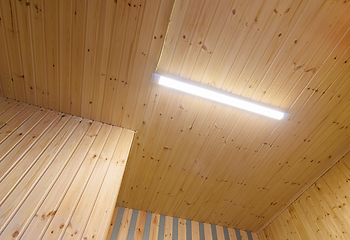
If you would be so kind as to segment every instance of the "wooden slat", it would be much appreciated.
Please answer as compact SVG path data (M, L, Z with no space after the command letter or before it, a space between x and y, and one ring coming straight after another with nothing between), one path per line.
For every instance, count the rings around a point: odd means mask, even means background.
M50 190L47 194L45 200L41 203L36 212L35 216L31 218L27 228L23 235L24 239L27 236L34 237L38 237L44 233L47 227L47 224L50 222L54 215L47 213L57 210L65 194L61 194L67 192L67 186L72 183L75 175L79 169L91 146L94 142L99 131L101 127L101 123L94 122L89 128L86 133L74 154L72 155L71 159L74 159L74 161L70 160L67 165Z
M259 238L258 234L254 233L252 233L252 236L253 240L259 240ZM293 238L292 237L292 239L293 239Z
M4 178L5 172L11 168L8 166L15 166L18 162L15 160L20 160L23 155L30 149L32 145L36 143L37 141L46 130L58 116L58 112L51 112L51 114L49 110L40 109L42 110L38 111L20 127L9 136L6 141L1 144L0 157L0 177L1 181Z
M72 47L72 54L71 58L72 64L71 75L71 79L75 79L70 84L70 113L74 115L80 115L81 109L82 87L83 78L84 56L85 51L84 40L86 28L85 24L86 22L87 8L87 4L88 4L86 0L76 0L73 4L73 9L74 13L72 17Z
M69 221L71 223L72 227L65 226L65 232L62 238L67 238L75 234L77 239L82 238L83 232L83 228L87 223L89 219L92 212L93 208L95 202L90 200L97 198L103 182L106 176L108 168L110 167L112 157L119 141L122 129L118 128L114 128L111 132L100 155L93 171L83 193L79 202L76 206L75 210ZM101 129L102 134L103 129Z
M83 75L81 109L81 116L86 117L90 117L91 112L93 89L93 80L95 68L95 64L97 52L97 42L99 29L99 25L100 7L101 3L98 1L89 1L87 7L86 29L85 35L84 62Z
M135 60L134 65L138 68L144 68L144 71L132 71L132 79L130 89L126 103L123 119L123 125L127 128L135 129L136 124L142 125L143 122L141 118L145 110L145 103L147 106L147 101L150 96L151 84L149 80L151 75L155 69L159 56L166 31L170 14L174 1L148 1L145 6L146 7L144 11L141 30L139 39L140 37L144 41L139 41L139 45L137 51L137 56L141 56ZM150 31L147 26L152 26L152 30ZM154 9L158 9L157 14L155 14ZM142 82L136 81L134 80L142 80ZM139 95L137 99L134 96ZM134 112L135 110L135 114L130 114Z
M47 108L48 106L48 99L47 80L46 67L47 69L45 58L46 60L46 49L42 46L45 46L44 42L45 40L44 27L43 0L35 0L30 2L29 9L30 22L31 28L31 34L33 49L32 56L34 64L34 71L33 77L35 77L36 91L37 103L39 106Z
M91 147L82 164L79 169L64 198L61 203L60 203L54 218L50 221L46 231L42 237L48 239L53 237L57 238L62 237L66 228L69 224L72 216L80 200L88 182L100 157L102 153L101 152L111 131L111 126L103 125L96 140L96 144Z
M144 14L148 12L146 8L152 7L154 1L150 2L147 2L139 0L134 0L129 3L125 2L125 6L127 7L126 12L128 13L125 20L127 21L127 27L125 32L123 48L122 53L122 57L126 60L120 62L119 76L117 76L116 93L114 97L114 101L112 112L113 112L112 119L112 124L118 125L118 126L122 124L123 117L125 116L124 112L125 112L127 96L131 96L128 93L130 86L134 85L133 82L140 79L135 78L134 74L132 70L135 64L139 64L145 57L146 52L142 54L139 44L139 39L143 38L141 42L151 39L149 35L153 32L148 31L146 36L140 31L140 27L144 32L146 28L141 28L142 24L147 24L147 18L155 18L149 15L146 19L143 19ZM137 77L140 77L138 72ZM143 51L146 49L141 49Z
M211 225L212 224L204 223L204 229L205 239L212 240L212 234Z
M59 25L59 13L58 15L59 7L59 2L56 0L50 1L43 1L44 23L45 40L46 56L47 75L48 83L47 81L48 93L48 104L49 108L59 111L60 107L60 80L59 75L60 69L59 60L59 43L58 38L59 28L58 23Z
M230 240L237 240L236 233L235 234L235 229L230 229L232 228L228 229Z
M108 60L111 58L109 49L112 39L111 40L113 26L114 22L113 16L115 13L116 6L115 2L111 1L107 1L101 3L101 13L98 42L96 50L97 52L95 68L95 74L94 79L100 79L94 82L93 95L92 99L93 99L91 114L91 118L100 121L101 117L101 112L104 94L104 89L107 79L107 74L108 70L107 68L108 64Z
M21 60L23 67L23 75L21 76L24 80L24 83L26 95L26 102L33 104L37 104L37 96L36 81L34 71L34 63L32 58L33 52L33 45L31 35L32 35L30 23L30 18L29 5L31 4L24 1L14 1L14 6L12 6L16 9L17 15L17 20L19 36L19 43L21 54Z
M127 239L128 233L129 228L132 215L133 211L133 209L128 209L127 207L124 211L123 217L121 223L120 229L118 235L118 240Z
M164 236L164 240L172 240L173 238L173 218L168 216L166 216L165 219L165 223Z
M12 78L14 90L14 95L17 100L22 101L26 101L26 94L22 68L21 59L21 53L19 45L19 35L17 21L17 17L15 5L15 1L2 1L1 4L2 21L4 25L4 29L8 51L9 60L10 64ZM5 90L5 88L2 89Z
M0 59L0 95L14 99L15 97L13 86L13 83L11 73L9 53L6 41L5 30L4 22L0 20L0 52L2 52ZM2 11L2 7L0 4L0 19L4 19Z
M135 132L128 130L123 130L122 134L120 138L119 143L115 151L110 168L109 168L98 198L97 199L95 204L94 209L91 215L91 219L88 223L86 227L84 235L91 236L97 232L101 239L104 239L108 232L108 225L111 221L111 219L113 212L113 207L116 203L120 188L121 183L126 165L134 133ZM106 204L105 199L108 199L108 204ZM113 186L113 190L110 190L110 186ZM104 219L102 221L98 219ZM104 211L99 210L103 209Z
M64 160L71 154L79 140L79 133L76 138L71 139L67 145L68 150L58 154L60 149L62 148L66 141L66 140L72 133L79 123L80 118L72 118L70 122L66 126L58 135L53 143L58 147L51 149L49 149L42 154L40 159L34 163L30 170L25 171L20 180L15 184L10 184L10 186L15 188L0 192L7 196L1 196L2 202L1 210L5 212L8 208L13 210L0 215L4 216L1 220L2 230L2 236L7 237L11 236L14 233L23 231L22 227L29 215L34 214L32 211L25 211L28 209L35 210L32 208L25 205L33 206L37 205L35 199L40 198L47 188L51 183L50 179L54 178L54 173L59 173L58 168L60 168L59 162ZM7 180L11 179L11 175L15 175L16 171L7 177L3 183ZM9 184L3 184L2 188L9 185ZM41 186L42 187L37 187L38 181ZM81 128L77 128L80 130L80 136L82 133ZM30 198L34 198L32 202ZM15 218L12 217L16 214ZM44 171L48 169L50 171Z
M192 232L192 240L198 240L200 239L199 232L199 223L197 222L193 221L191 222Z
M14 131L33 114L40 109L38 108L40 107L22 105L22 104L15 105L15 106L11 108L3 114L0 117L0 122L1 122L6 126L3 126L0 130L0 143L2 142Z
M179 240L186 240L186 220L184 219L179 219L178 226L178 233L174 233L172 234L177 234Z
M30 135L28 136L19 143L15 149L15 151L11 151L7 156L2 159L1 164L2 168L1 173L1 181L6 175L7 171L13 167L16 167L16 172L19 173L25 172L29 166L31 166L32 162L39 157L41 152L42 153L53 140L59 131L67 122L70 118L70 116L64 117L60 116L49 128L45 129L47 127L47 123L38 126L37 128L33 129L32 134L36 134L37 132L37 137L33 139ZM13 180L18 180L22 174L18 174L17 177L10 179ZM31 145L36 144L36 147ZM41 130L43 133L39 134ZM12 159L16 159L15 161Z
M108 232L106 239L111 239L111 234L112 236L113 229L115 225L116 218L118 213L119 208L116 204L114 210L111 221Z
M143 238L144 231L146 218L147 212L141 211L139 211L137 221L135 230L134 237L133 239L138 240L142 240ZM108 237L107 238L108 240Z
M217 238L219 240L225 240L224 232L223 231L223 227L221 226L216 226Z
M150 230L150 235L149 239L158 239L159 227L160 215L158 214L152 214L152 220Z
M15 104L16 104L16 101L14 100L3 98L1 102L0 103L0 114L1 114L10 108ZM1 125L4 124L2 121Z
M112 118L114 101L114 96L117 90L116 88L117 84L117 78L119 75L120 68L120 64L122 60L122 54L125 38L124 38L127 25L127 21L122 17L127 14L128 6L122 1L116 1L116 13L114 19L113 27L112 32L112 39L109 51L111 52L110 57L108 60L108 70L106 74L107 80L105 83L103 101L101 113L101 121L106 122L111 122Z
M72 29L73 7L73 1L58 1L58 9L59 7L58 16L59 22L58 35L58 39L59 47L58 45L59 53L59 60L58 64L59 68L59 91L60 95L59 97L60 107L60 111L68 113L70 112L70 104L71 86L70 81L71 77L72 65L71 61L72 53L71 55L72 49L71 43L72 41Z

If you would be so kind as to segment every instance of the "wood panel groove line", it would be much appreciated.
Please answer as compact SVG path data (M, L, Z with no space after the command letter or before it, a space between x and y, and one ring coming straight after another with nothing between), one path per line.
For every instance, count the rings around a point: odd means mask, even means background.
M17 102L1 99L0 119L6 123L1 130L6 129L6 134L0 144L0 239L40 239L65 238L86 239L84 233L91 239L105 239L116 202L134 132L129 130L51 110Z

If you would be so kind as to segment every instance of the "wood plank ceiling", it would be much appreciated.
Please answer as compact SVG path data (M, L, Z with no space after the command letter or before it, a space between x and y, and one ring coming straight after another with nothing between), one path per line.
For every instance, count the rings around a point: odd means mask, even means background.
M304 190L350 150L349 128L350 106L350 70L349 66L350 48L350 1L294 0L238 0L234 1L202 0L114 0L49 0L0 0L0 62L1 94L10 98L135 130L135 137L118 201L121 206L130 208L252 231L259 231L283 210ZM155 70L170 73L219 88L287 111L290 115L288 121L275 121L159 87L150 82L151 75Z

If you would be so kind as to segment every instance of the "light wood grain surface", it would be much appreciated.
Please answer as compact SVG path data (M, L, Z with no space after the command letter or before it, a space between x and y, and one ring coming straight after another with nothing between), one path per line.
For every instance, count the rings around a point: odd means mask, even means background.
M55 111L0 98L0 120L4 123L0 130L0 239L105 239L107 235L117 198L134 132L117 127Z
M120 206L255 232L261 230L336 162L350 150L349 135L350 43L350 2L334 0L220 0L25 0L2 0L0 6L0 95L42 107L137 131L118 200ZM291 116L285 121L276 121L167 89L150 82L152 72L173 74L241 96L288 112ZM0 130L0 138L16 128L10 124ZM32 106L21 119L15 118L18 124L36 111ZM16 106L11 106L14 117Z

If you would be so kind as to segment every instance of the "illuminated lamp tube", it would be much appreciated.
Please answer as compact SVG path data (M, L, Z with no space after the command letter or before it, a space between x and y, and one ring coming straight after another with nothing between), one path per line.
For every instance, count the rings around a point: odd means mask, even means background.
M217 102L237 108L248 111L258 114L273 118L279 120L286 120L289 114L264 106L261 104L255 103L248 99L244 99L240 96L236 96L215 88L184 79L179 78L175 78L153 73L152 78L152 82L158 83L160 85L183 92Z

